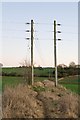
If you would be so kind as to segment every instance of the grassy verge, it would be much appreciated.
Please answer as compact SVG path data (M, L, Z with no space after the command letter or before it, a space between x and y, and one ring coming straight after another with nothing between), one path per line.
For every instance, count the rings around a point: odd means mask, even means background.
M37 92L46 91L48 89L40 86L35 86L34 85L33 90Z
M14 87L19 84L24 82L23 78L21 77L17 77L7 76L3 76L2 79L2 85L0 80L0 89L3 88L3 90L5 86L10 86ZM34 77L34 81L36 82L37 81L42 81L48 79L47 77ZM1 86L2 86L2 87L1 88Z
M66 77L68 78L64 78L64 79L59 81L59 83L68 89L69 89L74 92L78 94L80 94L80 90L79 87L80 89L80 84L78 84L78 80L77 77ZM10 86L14 87L19 84L22 83L23 83L23 78L21 77L17 77L7 76L3 76L2 78L2 82L0 78L0 92L2 89L2 87L4 91L5 86ZM42 81L48 79L47 77L34 77L34 81L36 82L37 81ZM41 90L45 91L41 88L35 88L33 89L37 89L38 91ZM77 84L74 84L75 81ZM71 84L68 83L69 81L70 83ZM67 83L67 84L66 85L66 83Z
M5 76L3 76L2 79L2 87L4 90L5 86L9 86L7 85L14 87L20 83L22 83L22 77L13 77L9 76L11 77Z
M40 82L48 79L48 77L34 77L34 81L36 82L40 81Z
M80 95L80 90L79 89L80 85L76 84L62 84L63 86L72 91Z
M66 77L58 82L61 84L68 89L69 89L74 92L80 95L80 88L79 90L80 86L80 77L76 76L72 76L70 77Z

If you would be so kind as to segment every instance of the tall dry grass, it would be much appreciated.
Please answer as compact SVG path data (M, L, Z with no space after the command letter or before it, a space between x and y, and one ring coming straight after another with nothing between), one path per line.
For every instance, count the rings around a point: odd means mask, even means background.
M32 86L30 86L21 84L17 86L16 85L15 89L7 86L4 91L3 96L3 101L2 99L3 107L3 118L43 118L47 117L66 118L75 118L80 117L79 110L79 96L75 94L69 93L66 89L62 88L54 88L56 87L52 86L53 91L50 89L46 89L46 91L42 91L36 92L32 89ZM38 86L41 85L41 83L39 83ZM43 84L42 85L43 87ZM50 87L51 89L51 86Z
M71 118L77 118L79 115L79 108L78 110L79 106L79 101L78 96L72 95L74 94L71 94L64 96L59 99L58 104L59 111L65 116Z
M43 113L40 101L36 100L36 98L35 98L37 94L35 91L31 90L29 86L21 85L20 85L15 88L15 89L10 87L6 87L6 88L3 94L3 118L35 118L40 117L38 116L44 117L43 114Z

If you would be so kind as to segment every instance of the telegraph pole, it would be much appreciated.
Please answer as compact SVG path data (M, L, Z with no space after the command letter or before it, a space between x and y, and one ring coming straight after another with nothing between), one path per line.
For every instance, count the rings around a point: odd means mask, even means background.
M34 80L34 76L33 63L33 20L31 20L31 78L32 82L31 80L32 84L33 86Z
M57 85L57 78L58 80L57 73L57 61L56 48L56 21L54 19L54 60L55 72L55 88Z

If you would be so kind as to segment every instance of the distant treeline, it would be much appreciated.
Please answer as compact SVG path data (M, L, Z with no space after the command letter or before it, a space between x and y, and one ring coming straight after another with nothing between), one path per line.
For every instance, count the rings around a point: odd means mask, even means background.
M3 75L1 76L18 76L22 77L30 75L29 76L31 75L31 67L26 67L28 68L24 67L17 67L15 68L2 68L2 73L0 73L1 74ZM46 68L38 67L34 67L34 76L39 77L54 77L55 75L55 69L53 68L48 68L50 67ZM74 75L80 75L80 68L66 67L67 68L58 67L58 77L62 78L60 77L62 77Z

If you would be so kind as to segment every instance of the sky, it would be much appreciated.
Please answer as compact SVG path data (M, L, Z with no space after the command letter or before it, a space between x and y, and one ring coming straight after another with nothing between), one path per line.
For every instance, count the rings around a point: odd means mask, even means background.
M57 27L57 31L61 31L61 34L57 33L57 39L62 38L61 39L63 40L59 41L57 40L57 64L64 64L69 65L70 62L73 61L77 64L78 64L78 3L76 2L43 2L3 2L2 5L2 22L0 21L1 26L2 24L2 32L0 35L2 41L2 45L0 54L2 55L0 57L1 61L0 61L5 67L14 66L18 66L22 64L20 63L23 63L25 59L30 62L30 40L26 40L25 38L29 37L30 39L30 33L27 33L24 31L29 30L30 30L30 25L24 24L27 22L31 23L31 19L35 20L34 21L34 65L37 66L51 67L54 66L54 42L53 33L54 35L53 28L53 23L55 19L58 25L59 22L62 25L60 26L55 26Z

